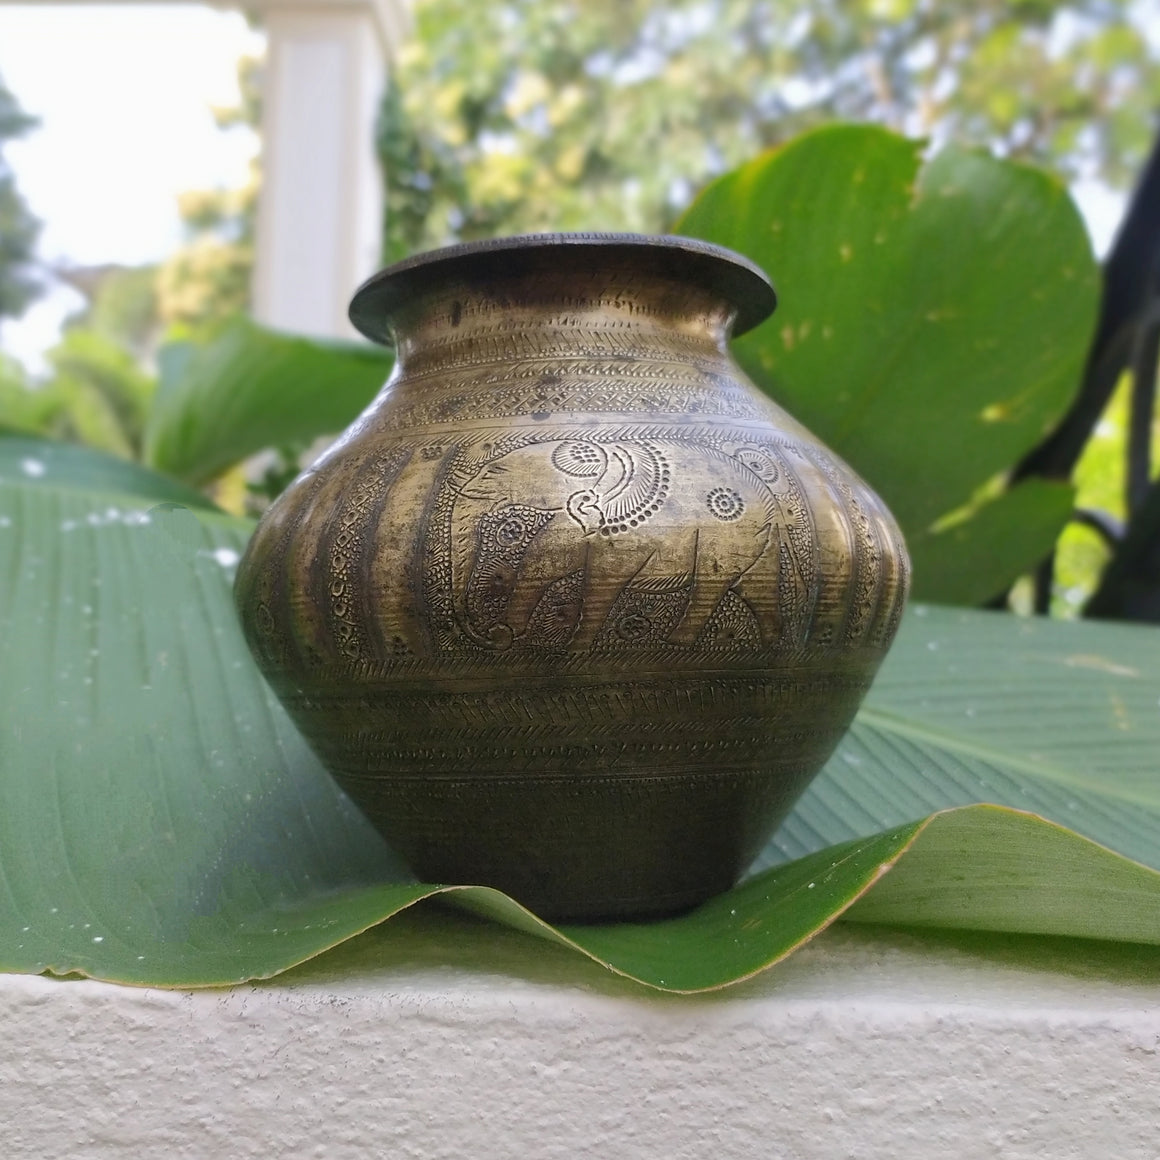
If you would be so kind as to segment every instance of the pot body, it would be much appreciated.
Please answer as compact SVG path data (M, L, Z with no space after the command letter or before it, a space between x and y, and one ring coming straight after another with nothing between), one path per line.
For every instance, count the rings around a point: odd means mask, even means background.
M901 534L885 506L853 472L747 380L727 353L728 332L739 311L752 310L757 273L726 252L693 243L570 237L455 248L385 272L361 291L351 315L373 337L394 336L399 358L389 383L352 429L266 512L240 565L235 592L248 640L265 675L331 773L424 881L492 884L550 919L608 919L677 913L730 886L748 865L845 732L897 628L909 571Z

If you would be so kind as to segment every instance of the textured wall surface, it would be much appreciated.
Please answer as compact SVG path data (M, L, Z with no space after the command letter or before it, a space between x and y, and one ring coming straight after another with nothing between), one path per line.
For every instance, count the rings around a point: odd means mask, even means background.
M768 1158L772 1160L937 1157L1148 1158L1160 1157L1160 951L1092 943L909 934L841 925L762 977L713 996L673 997L647 993L554 945L431 910L407 915L280 979L227 991L169 992L36 977L0 976L0 1116L3 1156L106 1160L113 1157L457 1157Z

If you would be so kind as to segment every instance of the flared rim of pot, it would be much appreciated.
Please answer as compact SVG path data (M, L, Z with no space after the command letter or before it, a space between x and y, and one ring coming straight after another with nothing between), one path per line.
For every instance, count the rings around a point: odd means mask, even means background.
M376 273L357 289L350 304L349 317L356 330L376 343L394 345L390 321L399 304L431 289L449 278L491 280L498 274L513 275L544 269L559 269L562 259L589 252L607 257L618 254L631 257L641 273L684 279L720 296L736 309L732 332L734 338L757 326L772 314L777 304L777 294L767 274L747 258L722 246L683 236L618 233L539 233L463 243L414 255Z

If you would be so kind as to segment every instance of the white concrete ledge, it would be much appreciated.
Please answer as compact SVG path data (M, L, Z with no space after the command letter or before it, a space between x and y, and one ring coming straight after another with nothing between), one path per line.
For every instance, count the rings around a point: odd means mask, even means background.
M1160 1155L1160 950L1089 943L962 935L918 936L872 928L837 926L773 972L719 994L695 998L655 995L620 981L560 947L429 908L413 912L276 981L227 991L169 992L36 977L0 976L0 1150L5 1157L129 1158L324 1157L328 1159L601 1156L618 1160L878 1158L1017 1158L1153 1160Z

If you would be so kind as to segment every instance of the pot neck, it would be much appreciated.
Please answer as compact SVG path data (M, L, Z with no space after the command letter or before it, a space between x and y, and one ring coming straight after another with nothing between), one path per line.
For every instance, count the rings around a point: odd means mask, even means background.
M396 306L389 320L401 373L421 372L430 361L486 363L524 357L551 357L581 354L589 343L597 343L602 350L620 351L623 359L656 356L675 345L725 353L736 309L718 295L690 284L623 269L603 267L597 270L568 270L551 274L495 276L486 283L456 279Z

